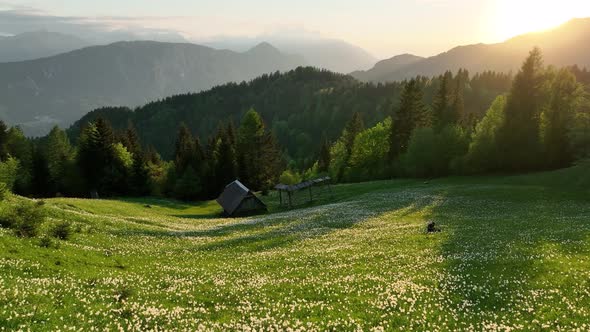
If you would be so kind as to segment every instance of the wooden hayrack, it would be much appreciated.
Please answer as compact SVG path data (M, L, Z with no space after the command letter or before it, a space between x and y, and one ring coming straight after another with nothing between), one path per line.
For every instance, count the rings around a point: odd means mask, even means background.
M279 184L274 187L279 193L280 207L287 203L290 208L294 207L293 206L293 197L294 193L308 189L309 193L309 198L308 202L313 202L314 198L314 192L313 188L317 188L321 191L316 191L315 198L317 198L327 189L332 197L333 195L331 184L331 177L324 177L316 179L302 182L298 184L293 185ZM287 199L284 203L283 197L283 193L286 193Z

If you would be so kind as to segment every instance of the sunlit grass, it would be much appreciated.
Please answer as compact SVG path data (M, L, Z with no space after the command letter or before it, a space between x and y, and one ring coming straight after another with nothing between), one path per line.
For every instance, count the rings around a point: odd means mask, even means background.
M329 195L304 208L279 211L275 195L264 197L272 213L243 219L218 219L220 210L214 201L194 205L162 200L106 200L50 199L45 202L51 221L65 219L73 222L76 231L70 241L59 241L59 248L40 248L37 239L17 239L7 230L0 231L0 330L114 329L139 330L244 330L247 326L259 330L356 330L389 330L402 329L433 330L590 329L590 202L587 188L553 178L583 173L576 169L564 173L547 173L515 177L457 178L428 181L387 181L336 186L333 197ZM442 233L425 234L425 224L432 219L442 227Z

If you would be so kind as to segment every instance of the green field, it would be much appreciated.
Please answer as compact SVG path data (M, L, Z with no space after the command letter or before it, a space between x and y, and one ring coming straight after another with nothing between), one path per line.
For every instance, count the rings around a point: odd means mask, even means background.
M590 330L590 194L587 168L578 168L534 175L444 179L431 181L400 180L335 186L335 197L296 210L278 211L273 195L264 199L271 205L271 214L241 219L218 219L219 208L213 201L194 205L163 200L116 200L46 199L47 225L62 219L72 221L76 231L71 238L47 249L39 246L40 238L24 239L15 237L10 230L0 228L0 330L25 329L55 331L103 329L148 330L322 330L560 330ZM431 219L441 225L442 233L425 234L425 224ZM18 204L23 198L13 197L0 205Z

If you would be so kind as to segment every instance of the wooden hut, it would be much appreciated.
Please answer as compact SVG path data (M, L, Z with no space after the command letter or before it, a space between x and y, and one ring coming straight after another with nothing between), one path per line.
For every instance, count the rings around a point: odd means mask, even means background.
M266 205L250 190L239 181L236 180L226 186L224 190L217 199L217 201L224 210L224 215L231 217L243 215L247 215L267 211Z

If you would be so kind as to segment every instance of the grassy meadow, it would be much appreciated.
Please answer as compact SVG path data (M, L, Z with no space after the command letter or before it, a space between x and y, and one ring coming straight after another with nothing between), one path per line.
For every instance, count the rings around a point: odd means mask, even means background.
M71 331L112 330L346 330L473 330L590 330L590 196L588 168L579 167L561 171L521 176L469 177L428 181L398 180L334 186L334 196L295 210L280 210L277 196L264 197L270 207L270 214L239 219L218 218L220 209L215 202L191 204L155 199L90 200L61 198L44 200L48 219L40 233L57 220L72 221L74 232L69 240L53 240L48 248L40 246L40 238L17 238L9 229L0 229L0 330ZM428 221L435 221L443 232L428 235L424 230ZM13 196L0 204L0 210L25 199Z

